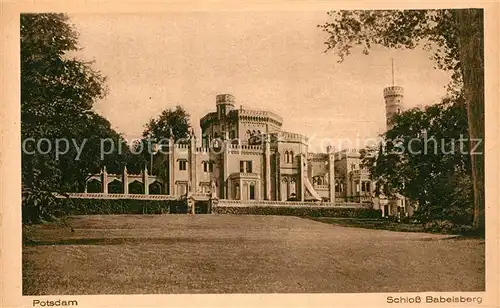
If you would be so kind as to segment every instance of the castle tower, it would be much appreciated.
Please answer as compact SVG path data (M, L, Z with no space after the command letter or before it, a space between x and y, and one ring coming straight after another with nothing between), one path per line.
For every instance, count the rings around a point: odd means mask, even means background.
M228 112L234 109L234 106L235 98L233 95L229 94L218 94L216 97L217 114L219 119L224 118Z
M394 61L392 59L392 85L384 88L383 92L384 96L386 113L386 129L389 130L393 127L392 120L393 116L402 112L403 104L404 88L401 86L395 85L394 65Z

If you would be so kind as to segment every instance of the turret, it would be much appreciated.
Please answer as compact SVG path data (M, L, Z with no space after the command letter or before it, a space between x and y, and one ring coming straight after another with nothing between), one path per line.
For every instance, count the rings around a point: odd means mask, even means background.
M394 62L392 59L392 85L384 88L383 93L385 102L386 116L386 129L388 130L392 129L393 125L392 121L394 116L402 112L403 105L404 89L402 86L395 85Z
M224 118L227 114L230 111L234 109L234 107L235 99L233 95L229 94L218 94L216 97L217 115L219 119Z

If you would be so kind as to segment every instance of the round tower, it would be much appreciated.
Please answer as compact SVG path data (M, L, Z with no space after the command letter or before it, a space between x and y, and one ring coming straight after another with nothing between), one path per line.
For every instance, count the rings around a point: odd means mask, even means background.
M392 120L393 116L402 112L404 92L404 88L401 86L392 85L384 88L383 92L385 101L386 117L386 127L388 131L393 127Z
M229 94L218 94L216 97L216 102L218 118L224 118L226 114L230 111L234 109L235 98L233 95Z

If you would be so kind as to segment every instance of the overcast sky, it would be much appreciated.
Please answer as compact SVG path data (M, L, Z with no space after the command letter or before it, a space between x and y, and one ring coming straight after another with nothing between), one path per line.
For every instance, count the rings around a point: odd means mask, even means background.
M275 111L284 118L283 130L304 134L311 138L311 144L316 151L324 138L337 139L373 138L385 129L385 112L382 92L384 87L391 84L391 56L396 60L396 83L405 87L404 108L437 103L445 93L444 88L449 80L449 74L435 69L428 53L420 50L406 51L391 51L376 47L367 57L357 50L340 65L333 53L324 54L326 34L315 26L327 20L326 12L181 12L137 15L130 14L69 15L80 36L80 46L84 49L77 54L83 59L96 61L93 66L108 77L109 95L95 105L95 110L109 120L115 129L130 139L140 136L148 119L156 116L164 109L181 103L191 115L191 123L199 135L199 119L206 113L215 110L215 96L219 93L232 93L236 98L238 106Z

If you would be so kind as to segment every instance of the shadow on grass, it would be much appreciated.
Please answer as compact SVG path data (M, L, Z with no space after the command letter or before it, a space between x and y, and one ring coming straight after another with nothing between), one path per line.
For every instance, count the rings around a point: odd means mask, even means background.
M426 229L423 224L413 223L405 223L401 222L399 223L391 220L383 219L371 219L349 218L316 217L305 217L305 218L324 223L340 226L358 228L382 230L401 232L435 233L436 234L450 235L451 236L443 239L449 240L455 240L476 238L477 239L484 239L484 234L473 230L469 230L460 232L442 232Z
M55 240L28 240L24 242L24 246L53 246L76 245L117 245L130 244L134 245L143 244L155 244L170 245L182 243L195 243L232 244L230 243L236 244L241 243L242 239L225 238L227 239L197 238L158 238L124 237L122 238L74 238ZM265 242L273 242L270 240L261 239L255 241L260 243ZM246 239L245 238L245 242L254 241Z

